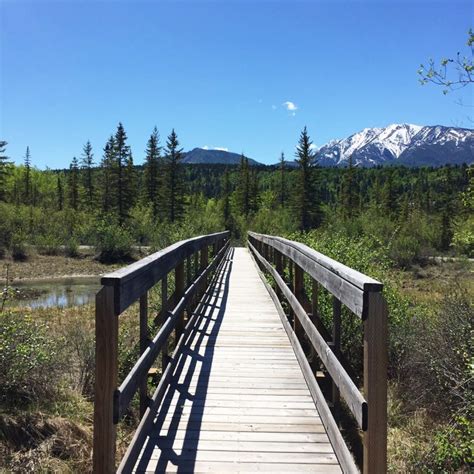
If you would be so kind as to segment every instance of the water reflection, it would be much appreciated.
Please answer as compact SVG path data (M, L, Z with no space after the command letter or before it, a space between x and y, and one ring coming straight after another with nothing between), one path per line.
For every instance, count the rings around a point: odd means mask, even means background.
M27 296L33 294L34 297L25 296L25 298L10 300L7 305L11 306L37 308L60 307L66 307L83 305L94 301L95 295L100 288L100 277L80 277L31 281L24 281L12 284L12 287L20 289L20 295L23 291Z

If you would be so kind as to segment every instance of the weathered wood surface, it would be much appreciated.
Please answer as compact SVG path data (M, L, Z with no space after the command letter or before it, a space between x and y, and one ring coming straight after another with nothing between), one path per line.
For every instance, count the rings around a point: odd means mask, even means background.
M248 251L242 247L231 252L218 277L221 281L211 286L204 297L205 303L198 306L193 324L176 360L168 389L135 466L135 472L322 472L326 473L341 472L339 464L277 310L258 273Z

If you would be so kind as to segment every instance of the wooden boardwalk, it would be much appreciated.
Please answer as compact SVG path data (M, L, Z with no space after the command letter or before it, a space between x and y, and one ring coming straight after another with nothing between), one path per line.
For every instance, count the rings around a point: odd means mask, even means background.
M174 369L170 384L135 467L134 472L322 472L326 473L341 472L339 464L274 303L259 276L254 262L247 248L235 248L230 251L211 286L196 309L197 318Z

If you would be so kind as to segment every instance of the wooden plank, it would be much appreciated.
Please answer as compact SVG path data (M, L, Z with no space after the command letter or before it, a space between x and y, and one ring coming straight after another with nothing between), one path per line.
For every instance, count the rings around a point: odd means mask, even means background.
M186 307L199 286L202 279L206 278L206 275L210 273L223 257L228 247L223 247L219 255L208 266L189 288L188 287L173 310L153 339L147 346L145 350L126 377L120 386L114 393L114 419L116 423L123 416L139 386L143 379L146 378L148 371L153 364L172 331L176 327L177 323L182 316ZM184 279L184 273L180 276ZM178 285L177 291L181 289ZM182 283L184 287L184 281Z
M258 275L248 252L243 249L236 249L227 266L231 271L221 275L224 285L216 287L202 311L196 316L188 337L176 362L167 391L154 418L154 429L149 433L148 442L134 449L143 448L136 469L163 472L176 470L192 472L216 468L218 472L227 472L229 466L240 466L236 471L257 470L276 472L282 466L292 466L284 472L304 470L308 467L314 472L340 472L339 465L290 342L271 299Z
M359 425L365 431L367 422L367 403L345 370L324 339L312 323L307 313L279 275L275 271L257 252L255 255L272 275L295 313L296 317L298 317L305 332L329 373ZM255 248L250 244L248 245L256 252Z
M232 462L184 461L174 464L168 459L165 463L160 462L160 471L169 473L174 472L189 472L200 473L211 472L215 473L252 472L282 472L287 474L301 472L307 472L331 474L340 473L341 469L338 465L330 464L300 464L296 465L292 463L262 463ZM155 474L158 464L155 459L149 466L148 470L137 469L136 474Z
M184 332L177 342L169 363L165 370L155 391L152 397L151 402L142 418L130 444L121 462L117 471L118 473L129 472L131 471L140 453L141 448L153 423L156 413L161 402L165 396L169 386L169 382L185 342L190 332L194 325L198 312L192 314L188 321ZM221 278L220 272L220 268L227 263L224 257L228 248L228 243L221 251L222 259L216 258L208 267L219 264L216 271L217 276ZM207 303L205 296L198 306L198 309Z
M267 283L264 275L260 273L260 276L274 302L280 316L282 322L294 347L296 355L300 364L319 413L328 435L342 468L344 473L358 473L359 471L350 452L343 439L338 427L326 402L319 386L298 340L292 331L278 297L270 285Z

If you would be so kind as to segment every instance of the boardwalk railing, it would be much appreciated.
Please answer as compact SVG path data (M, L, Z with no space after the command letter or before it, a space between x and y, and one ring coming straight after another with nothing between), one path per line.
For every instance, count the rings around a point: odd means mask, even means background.
M315 376L314 371L310 366L301 345L305 334L314 348L332 381L332 402L336 408L341 396L363 433L363 473L372 474L386 473L387 401L387 309L382 293L382 284L317 252L303 244L278 237L248 232L248 245L260 266L273 277L276 284L276 293L268 284L267 286L278 309L284 326L291 341L326 430L344 472L358 472L357 467L336 423ZM341 332L341 304L345 306L363 321L363 395L341 364L342 356L340 349ZM319 316L318 305L318 289L320 285L330 292L333 298L333 325L330 341L326 341L328 334ZM306 295L304 279L305 272L312 281L311 299ZM280 303L283 298L288 302L290 309L290 319L285 313ZM289 273L290 284L285 283L285 267Z
M111 473L116 471L116 425L126 412L134 395L139 391L141 420L129 448L118 470L130 471L138 448L145 437L167 388L168 381L172 373L177 355L190 324L186 324L185 316L205 290L209 278L229 248L229 232L225 231L181 241L124 268L104 276L101 280L103 286L96 296L96 356L93 467L95 473ZM139 301L140 356L127 376L118 387L118 351L119 317L132 303ZM160 330L150 339L148 332L148 291L161 280L162 303L159 315ZM161 351L163 355L161 379L151 399L147 392L147 379L149 371ZM174 271L174 293L168 298L168 275ZM168 355L168 338L175 331L175 348L172 355ZM209 263L209 247L212 247L212 259Z

